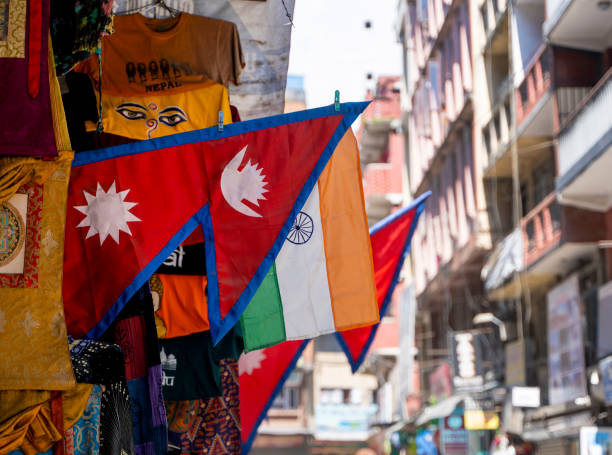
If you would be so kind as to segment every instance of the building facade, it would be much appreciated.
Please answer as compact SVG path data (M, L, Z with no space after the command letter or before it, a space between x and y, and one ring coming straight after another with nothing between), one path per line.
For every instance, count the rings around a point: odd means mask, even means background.
M514 445L516 451L573 454L584 452L590 433L603 441L612 422L607 415L612 396L605 397L605 387L610 387L608 325L612 311L609 302L612 261L612 184L606 175L612 167L612 81L612 4L607 1L553 0L411 0L399 2L401 19L398 29L405 53L403 120L408 132L408 161L411 193L416 196L429 189L433 193L413 243L412 259L418 305L416 333L422 392L421 427L442 434L438 447L443 453L459 453L445 443L443 418L460 408L469 435L465 453L502 450L505 444Z

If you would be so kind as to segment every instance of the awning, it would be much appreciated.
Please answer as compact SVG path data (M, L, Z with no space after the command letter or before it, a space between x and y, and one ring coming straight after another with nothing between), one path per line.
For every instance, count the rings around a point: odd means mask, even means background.
M432 420L447 417L455 410L457 406L463 402L466 397L458 395L459 396L452 396L435 405L429 406L424 409L416 419L416 426L420 426L425 424Z

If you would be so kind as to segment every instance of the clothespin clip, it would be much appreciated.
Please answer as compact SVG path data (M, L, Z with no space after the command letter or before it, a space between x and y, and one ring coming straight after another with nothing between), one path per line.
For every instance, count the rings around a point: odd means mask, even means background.
M334 110L339 112L340 110L340 94L339 90L337 90L335 91L334 100Z
M218 130L219 132L223 132L224 124L224 115L223 111L220 110L218 113Z

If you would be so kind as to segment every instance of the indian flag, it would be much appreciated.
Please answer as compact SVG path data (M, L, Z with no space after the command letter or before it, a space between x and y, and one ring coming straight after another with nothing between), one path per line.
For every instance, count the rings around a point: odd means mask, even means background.
M359 156L356 140L350 128L339 144L300 213L298 214L275 262L242 315L241 324L246 352L256 350L288 340L306 339L333 332L371 325L379 320L371 249L362 188Z

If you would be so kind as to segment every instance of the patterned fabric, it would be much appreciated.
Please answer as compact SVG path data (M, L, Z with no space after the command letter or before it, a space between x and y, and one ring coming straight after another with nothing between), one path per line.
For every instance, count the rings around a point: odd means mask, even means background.
M0 0L0 58L25 58L25 38L26 16L27 3L26 0Z
M130 400L126 386L124 381L112 384L103 392L101 400L100 429L100 455L131 455L135 454L132 433Z
M98 455L100 450L100 421L101 403L103 390L100 385L94 385L85 410L83 415L71 429L72 433L73 455ZM67 441L71 439L69 434L65 434L65 440Z
M40 28L35 29L41 33L40 39L35 42L39 45L30 51L34 54L26 58L0 58L0 111L11 115L3 115L0 127L0 155L37 156L57 156L57 150L55 142L51 111L48 62L46 57L48 53L48 33L46 27L49 20L49 0L31 0L31 7L40 7ZM34 56L38 58L40 64L29 66ZM14 1L10 0L9 13ZM31 95L28 90L33 90Z
M159 350L153 311L153 304L150 291L147 284L132 297L110 330L113 341L121 347L125 363L125 376L129 393L132 421L132 429L134 444L134 450L136 454L144 454L165 455L167 448L167 425L166 416L162 394L162 379Z
M104 384L108 385L125 380L123 355L121 349L118 345L89 339L75 340L69 337L70 349L70 354L76 381L80 383L99 384Z
M113 0L82 1L78 0L67 1L56 1L51 4L51 33L55 54L55 64L58 74L64 74L72 69L74 65L80 61L86 60L99 45L101 37L112 32L112 24L111 11Z
M240 413L238 371L238 364L236 360L221 360L223 396L203 400L166 402L169 426L169 439L170 443L181 447L181 453L198 454L241 454L240 431Z
M26 231L19 234L26 236L24 243L24 263L21 272L0 275L0 386L0 390L15 389L66 390L74 386L75 381L70 360L61 294L63 246L66 205L66 194L72 153L64 152L57 161L41 162L33 173L34 177L45 164L56 169L48 180L37 189L21 187L29 208L23 221ZM0 206L0 225L3 218L2 212L7 213L6 206ZM4 159L0 159L0 176L5 165ZM3 225L0 235L7 235ZM19 211L11 210L14 216Z

